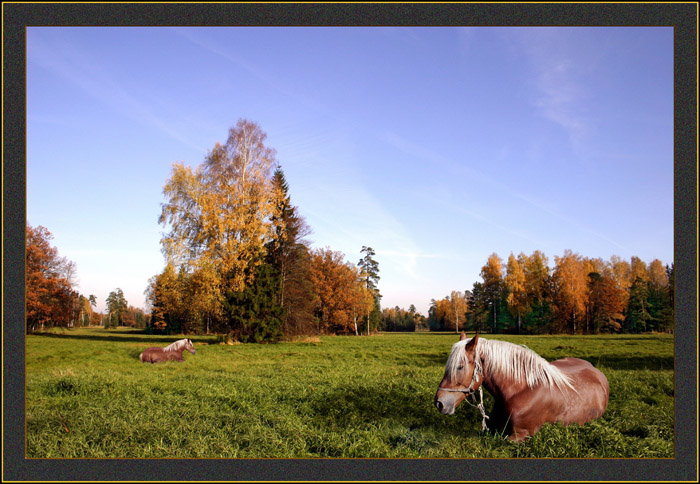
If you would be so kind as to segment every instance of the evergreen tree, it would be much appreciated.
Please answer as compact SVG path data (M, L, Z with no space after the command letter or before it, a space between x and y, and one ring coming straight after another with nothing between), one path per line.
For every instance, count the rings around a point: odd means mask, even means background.
M375 305L373 309L367 316L367 333L369 336L371 328L378 328L381 321L381 308L380 303L381 295L378 288L378 282L380 278L378 262L373 259L375 252L371 247L363 246L361 252L366 255L357 263L362 272L362 276L365 282L366 287L374 296Z
M109 316L105 327L115 327L123 323L123 313L128 309L128 304L121 289L117 288L116 290L111 292L106 300L107 310L108 308Z
M634 282L630 290L627 314L625 322L625 327L628 332L639 333L646 331L650 329L653 318L649 311L650 307L649 300L649 288L647 282L640 277L637 277Z
M310 233L310 229L303 218L297 212L297 208L291 204L288 185L282 169L278 167L273 176L272 181L273 187L278 191L276 216L272 217L274 232L273 240L266 245L267 253L266 260L276 272L280 280L280 287L276 297L277 304L285 309L283 333L289 335L309 334L313 332L313 289L310 279L310 256L308 244L304 238Z
M285 310L277 302L277 294L279 290L280 280L273 267L266 262L255 267L254 284L249 285L241 291L228 291L224 305L224 310L227 315L229 330L226 339L245 342L277 341L282 335L282 329Z
M503 277L502 261L495 252L488 259L486 265L482 267L481 274L483 281L482 288L484 300L487 302L491 312L490 317L493 333L497 333L502 327L502 319L501 315L503 303L502 302L505 285Z
M469 330L483 332L489 325L489 303L487 299L483 284L480 282L475 282L471 292L467 291L467 307L466 328Z

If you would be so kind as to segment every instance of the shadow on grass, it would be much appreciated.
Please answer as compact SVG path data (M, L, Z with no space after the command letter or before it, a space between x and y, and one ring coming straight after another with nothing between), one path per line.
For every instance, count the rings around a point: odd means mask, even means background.
M370 424L380 427L402 426L410 430L420 429L434 432L437 435L448 435L461 436L472 433L476 436L480 427L481 417L477 410L465 405L452 415L441 415L433 404L434 392L412 392L400 389L357 386L331 392L315 401L311 406L314 418L322 421L327 420L329 425L347 428L353 428L361 424Z
M650 370L654 371L665 370L674 370L674 356L616 356L607 354L598 356L594 355L587 355L585 359L597 367L601 367L613 370Z
M108 333L100 334L78 334L69 332L55 333L48 332L42 333L32 333L32 336L50 338L97 341L118 342L137 342L146 345L170 344L180 339L182 339L183 335L151 335L134 331L123 331L115 330ZM216 336L186 336L196 343L211 343L216 342Z

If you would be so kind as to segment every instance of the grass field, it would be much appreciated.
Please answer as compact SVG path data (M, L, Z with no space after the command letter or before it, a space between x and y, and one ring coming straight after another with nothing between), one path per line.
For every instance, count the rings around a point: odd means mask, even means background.
M462 403L453 416L442 416L432 404L455 334L380 334L372 337L326 336L306 341L271 344L221 345L210 336L192 336L197 354L185 353L184 363L142 364L137 357L148 346L164 346L182 337L148 336L132 330L83 329L26 336L26 436L27 458L237 458L290 457L351 458L658 457L674 457L674 407L673 336L664 335L582 336L493 336L527 346L549 360L571 355L586 359L603 371L610 383L610 402L604 417L583 426L548 425L525 443L515 444L482 432L479 410ZM493 399L484 391L487 412Z

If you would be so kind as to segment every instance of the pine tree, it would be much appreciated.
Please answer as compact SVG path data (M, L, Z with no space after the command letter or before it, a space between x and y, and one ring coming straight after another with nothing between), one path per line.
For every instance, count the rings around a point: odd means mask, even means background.
M647 282L640 277L637 277L634 282L630 290L629 300L625 325L628 332L639 333L646 331L650 329L650 324L653 318L649 312L650 307L649 300L649 288Z
M381 308L380 303L381 295L378 288L378 282L380 278L379 273L379 267L378 262L373 259L375 252L371 247L363 246L361 252L365 255L358 263L366 288L374 295L374 307L367 315L367 333L369 336L371 327L377 328L381 320Z
M484 298L490 308L491 314L492 331L495 333L499 330L499 317L504 288L502 261L495 252L488 259L486 265L482 267L481 274L483 282L482 289Z
M277 303L285 309L283 331L285 335L310 334L314 329L311 323L313 316L313 288L309 278L310 264L310 257L308 243L305 238L311 231L303 218L298 213L297 207L293 206L289 194L289 188L282 169L278 167L273 176L272 183L278 194L276 215L271 219L274 229L273 240L266 245L267 253L266 260L276 272L280 279L280 288L276 297Z
M224 308L230 322L230 330L227 336L228 340L247 342L275 341L281 337L285 310L277 303L276 298L279 291L280 280L274 269L267 262L255 266L254 284L250 284L241 291L229 291L226 296Z

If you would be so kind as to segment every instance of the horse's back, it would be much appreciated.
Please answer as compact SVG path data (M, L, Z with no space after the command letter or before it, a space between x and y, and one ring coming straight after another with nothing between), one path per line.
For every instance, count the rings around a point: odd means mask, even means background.
M159 357L163 352L162 347L150 347L143 351L140 356L140 362L147 362L154 363L163 359Z
M609 388L607 379L604 374L589 362L585 360L577 358L568 357L562 359L556 360L550 363L554 366L570 377L576 382L595 384L601 384L607 393Z
M570 410L574 413L580 414L573 420L581 423L600 417L607 407L609 395L609 384L605 375L588 361L576 358L565 358L551 362L551 364L559 369L569 377L578 395L577 401L579 405L574 405Z

